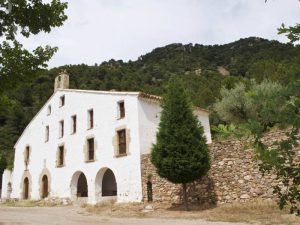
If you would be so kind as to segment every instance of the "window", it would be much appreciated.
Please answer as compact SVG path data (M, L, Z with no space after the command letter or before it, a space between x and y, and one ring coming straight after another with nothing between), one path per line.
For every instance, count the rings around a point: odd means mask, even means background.
M47 109L47 115L50 115L51 113L51 105L49 105Z
M94 120L93 122L94 118L93 109L92 109L88 111L88 129L92 129L94 125Z
M94 138L91 138L87 140L88 148L88 161L90 161L94 160Z
M60 107L64 106L65 104L65 96L64 95L60 97Z
M24 160L26 167L29 163L30 153L30 147L28 146L26 146L25 151Z
M76 133L77 127L77 119L76 115L73 115L71 118L72 123L71 127L72 125L71 130L72 130L71 133L74 134Z
M119 119L126 117L125 116L125 105L123 100L122 102L120 102L118 103L119 113Z
M64 121L63 120L59 122L59 130L60 134L59 132L59 138L62 138L64 135Z
M48 142L49 140L49 126L46 126L45 131L45 142Z
M118 154L121 155L126 154L126 130L124 129L122 130L117 131L118 137Z
M64 146L59 146L58 151L58 152L57 166L64 166L64 152L65 154L64 150Z

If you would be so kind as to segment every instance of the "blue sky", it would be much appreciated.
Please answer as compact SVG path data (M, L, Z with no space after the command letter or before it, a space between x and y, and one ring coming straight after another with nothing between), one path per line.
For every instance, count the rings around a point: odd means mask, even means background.
M287 26L300 22L300 2L296 0L269 0L267 4L262 0L74 0L69 2L69 7L67 11L68 19L63 27L55 29L49 34L39 34L28 39L20 38L27 48L32 49L39 45L59 46L59 50L49 63L49 67L71 64L85 63L91 65L111 59L134 60L139 56L151 51L152 49L172 43L181 43L218 44L228 43L246 37L255 36L287 42L287 38L277 35L277 29L283 21Z

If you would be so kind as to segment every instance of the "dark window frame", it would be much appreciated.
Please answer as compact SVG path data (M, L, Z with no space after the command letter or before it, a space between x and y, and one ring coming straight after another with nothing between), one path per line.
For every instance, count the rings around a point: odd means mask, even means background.
M87 161L94 161L95 159L95 140L92 136L92 138L88 138L87 141Z
M60 167L64 166L65 162L65 152L64 145L62 145L58 147L58 153L57 166Z
M48 124L45 129L45 142L48 142L49 140L50 133L49 126Z
M25 155L24 159L25 157L24 161L26 166L29 164L30 156L30 146L26 146L25 149Z
M88 129L93 129L94 127L94 110L93 109L89 109L88 112Z
M47 110L47 114L48 116L51 115L51 105L48 105Z
M61 95L63 96L60 96L60 107L63 107L65 104L65 95Z
M71 134L75 134L77 131L77 115L73 115L72 117L71 115L71 120L72 122L71 127L72 131Z
M119 118L117 119L121 119L125 118L125 113L126 115L125 110L125 102L124 101L120 101L119 103L118 101Z
M122 129L117 131L118 141L118 155L126 155L127 153L127 146L126 133L126 129Z
M59 121L59 138L63 138L64 136L64 120L60 120L62 121Z

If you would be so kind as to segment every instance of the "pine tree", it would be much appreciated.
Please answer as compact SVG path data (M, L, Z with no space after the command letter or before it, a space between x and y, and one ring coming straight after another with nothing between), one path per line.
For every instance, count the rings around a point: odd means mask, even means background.
M171 76L168 86L167 92L162 101L162 105L161 120L159 126L159 130L157 134L157 143L153 146L151 154L151 160L157 169L159 175L173 183L181 183L183 188L183 197L186 210L189 210L187 198L187 184L200 178L206 174L210 167L210 158L202 126L193 112L191 103L183 86L181 80Z

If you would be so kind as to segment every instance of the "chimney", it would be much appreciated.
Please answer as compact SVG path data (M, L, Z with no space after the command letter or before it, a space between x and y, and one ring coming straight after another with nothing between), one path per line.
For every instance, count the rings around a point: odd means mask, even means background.
M56 78L55 77L54 91L56 91L58 89L69 89L69 75L66 71L65 69L64 71L60 72Z

